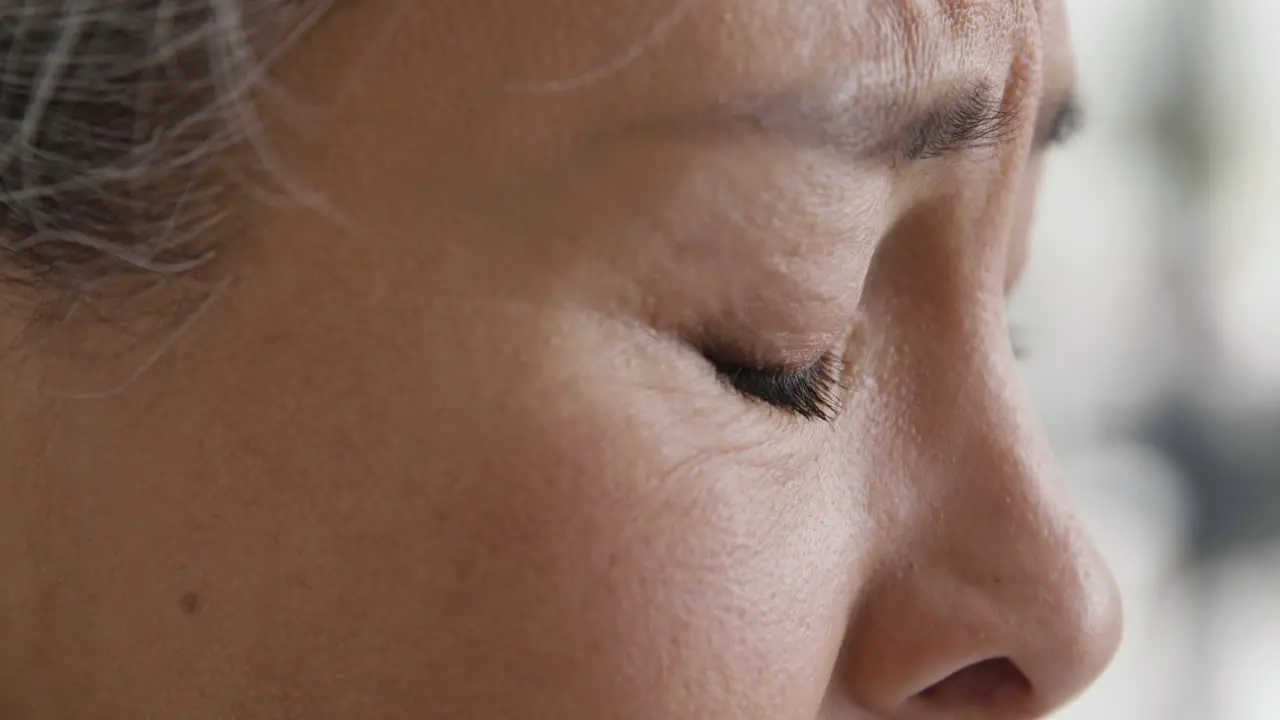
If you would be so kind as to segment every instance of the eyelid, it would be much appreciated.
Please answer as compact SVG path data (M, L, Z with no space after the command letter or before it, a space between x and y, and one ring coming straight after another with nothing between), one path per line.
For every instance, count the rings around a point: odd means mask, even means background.
M846 377L843 361L833 353L828 353L816 362L805 367L782 369L761 368L708 358L715 369L717 376L736 392L748 398L811 420L834 421L842 409Z

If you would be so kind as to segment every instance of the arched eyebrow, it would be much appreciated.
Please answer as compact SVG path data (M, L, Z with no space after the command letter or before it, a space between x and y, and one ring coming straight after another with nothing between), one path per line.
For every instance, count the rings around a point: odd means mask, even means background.
M1005 109L1000 99L985 86L978 86L923 116L907 131L905 148L900 141L896 144L908 160L943 156L977 147L999 147L1012 137L1026 121L1018 112ZM1047 97L1041 102L1033 136L1033 152L1041 152L1051 146L1067 142L1082 127L1083 113L1078 94L1073 90Z
M736 132L746 132L807 146L829 148L859 161L890 156L908 161L947 156L977 147L997 147L1012 139L1028 120L1022 113L1004 108L999 94L984 84L976 84L922 109L904 110L900 101L879 103L859 97L844 97L834 94L773 93L740 95L727 98L692 116L647 123L630 128L629 132L716 136ZM1039 105L1033 148L1038 151L1067 140L1079 128L1082 115L1079 98L1073 89L1046 97Z

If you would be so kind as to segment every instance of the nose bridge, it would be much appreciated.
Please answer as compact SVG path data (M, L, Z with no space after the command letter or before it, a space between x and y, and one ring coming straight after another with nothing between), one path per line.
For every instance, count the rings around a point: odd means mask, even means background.
M921 479L919 491L926 496L923 506L944 509L922 541L933 544L926 552L938 556L971 584L993 586L987 592L996 602L1002 594L1016 593L1020 587L1069 590L1072 559L1084 556L1089 546L1071 509L1050 449L1014 369L1011 354L996 337L998 317L964 322L954 346L958 351L946 358L934 352L933 367L918 375L917 391L933 396L934 400L913 402L921 431L910 438L902 455L920 463L910 474Z
M1109 593L1094 586L1106 573L1071 507L1044 437L1010 383L979 382L958 408L953 421L967 428L957 442L956 455L924 471L941 481L929 490L937 495L931 502L950 509L939 518L935 533L923 539L921 550L934 561L937 572L952 575L954 585L973 598L970 602L990 609L1000 626L989 631L1002 636L1008 653L1020 656L1020 667L1037 659L1045 645L1062 652L1086 640L1098 604Z

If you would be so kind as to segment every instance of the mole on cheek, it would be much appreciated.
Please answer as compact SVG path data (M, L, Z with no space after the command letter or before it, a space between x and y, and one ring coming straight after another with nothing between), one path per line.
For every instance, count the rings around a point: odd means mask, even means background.
M188 591L183 594L180 599L180 607L183 614L190 615L197 613L200 608L200 599L198 594L192 591Z

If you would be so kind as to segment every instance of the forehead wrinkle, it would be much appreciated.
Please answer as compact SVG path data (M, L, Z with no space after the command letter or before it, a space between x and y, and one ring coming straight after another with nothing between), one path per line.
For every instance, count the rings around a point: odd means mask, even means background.
M935 0L936 5L940 8L945 17L950 21L952 25L958 27L962 26L965 22L976 10L974 0Z
M966 45L985 40L1004 39L1018 33L1018 27L1024 34L1036 21L1039 13L1037 4L1031 0L919 0L929 9L920 11L942 19L948 33L958 44ZM919 4L914 0L899 0L902 5Z
M990 9L999 11L1000 6L1004 6L1005 10L1017 15L1018 6L1027 4L1029 0L933 0L934 4L940 8L948 17L961 20L975 13ZM1038 5L1040 0L1031 0L1033 5Z
M909 21L916 25L915 34L920 36L917 50L920 54L912 68L927 78L926 84L935 87L954 86L957 78L982 79L997 83L997 76L1007 73L1011 62L1016 62L1026 44L1038 38L1041 33L1040 22L1032 0L900 0L899 7L913 6Z
M938 70L940 65L957 64L963 65L970 61L982 62L983 57L1007 51L1016 13L1000 9L1000 5L1019 2L1024 0L895 0L881 4L890 6L898 42L906 53L909 69L918 72L922 70Z

